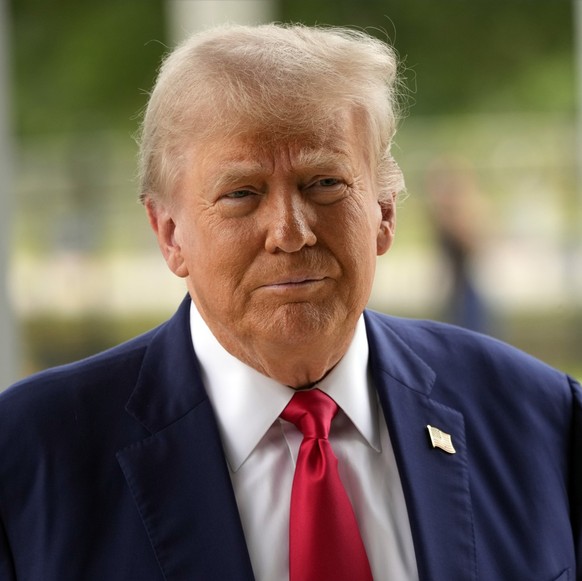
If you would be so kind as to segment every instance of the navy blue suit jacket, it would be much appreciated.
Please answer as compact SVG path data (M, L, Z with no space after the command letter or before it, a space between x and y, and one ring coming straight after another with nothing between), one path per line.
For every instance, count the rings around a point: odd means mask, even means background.
M81 362L46 371L14 386L0 396L0 577L1 581L252 581L253 575L214 415L204 388L190 337L187 298L173 319L139 338ZM371 368L390 434L404 489L421 580L440 581L544 581L581 579L582 461L582 396L580 386L567 376L502 343L460 329L431 322L404 320L366 311ZM457 453L451 455L429 445L427 423L451 435Z

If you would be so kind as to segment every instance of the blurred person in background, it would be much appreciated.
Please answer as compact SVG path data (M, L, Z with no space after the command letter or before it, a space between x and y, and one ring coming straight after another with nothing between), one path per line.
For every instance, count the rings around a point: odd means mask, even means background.
M218 27L192 36L166 57L145 113L141 138L141 198L170 271L186 280L188 294L174 316L153 331L89 359L43 372L16 384L0 396L0 579L29 581L102 580L300 581L580 579L582 466L582 393L576 381L509 346L463 329L432 322L401 319L366 310L378 255L388 252L395 234L395 204L404 182L390 151L397 121L397 62L390 46L363 33L344 29L269 25Z
M449 322L480 332L491 332L490 315L476 276L477 261L486 239L489 215L485 200L478 189L474 169L467 160L457 156L448 155L434 159L428 168L425 185L426 189L428 211L435 229L436 238L444 261L447 291L445 298L444 318Z

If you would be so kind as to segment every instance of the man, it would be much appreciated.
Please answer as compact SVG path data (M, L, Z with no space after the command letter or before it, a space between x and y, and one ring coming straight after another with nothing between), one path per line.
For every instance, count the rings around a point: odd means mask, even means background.
M142 130L142 199L168 267L187 282L188 296L172 319L145 335L90 359L41 373L11 388L0 399L0 578L14 580L227 580L358 581L362 579L450 581L524 579L580 579L582 396L577 382L508 346L464 330L435 323L399 319L365 311L374 273L375 257L389 250L394 236L396 199L403 180L389 151L395 128L395 60L390 47L364 34L346 30L271 25L213 29L190 38L166 59L149 102Z

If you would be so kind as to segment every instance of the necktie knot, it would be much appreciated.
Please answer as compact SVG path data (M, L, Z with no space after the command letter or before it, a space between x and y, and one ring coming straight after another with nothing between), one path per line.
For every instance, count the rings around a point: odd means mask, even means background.
M302 433L305 438L327 439L329 434L331 423L338 410L338 406L332 399L319 389L315 389L307 391L299 391L294 394L291 400L281 414L282 418L294 424Z

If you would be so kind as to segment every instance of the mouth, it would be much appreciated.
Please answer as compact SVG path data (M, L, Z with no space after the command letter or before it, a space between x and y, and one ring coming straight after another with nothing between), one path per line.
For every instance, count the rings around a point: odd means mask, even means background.
M307 284L320 282L324 280L325 277L321 276L294 276L292 277L284 278L268 284L263 286L271 286L275 287L282 286L298 286Z
M263 284L260 288L271 291L283 293L297 291L315 289L324 284L327 279L325 276L311 275L293 275L281 277L271 282Z

